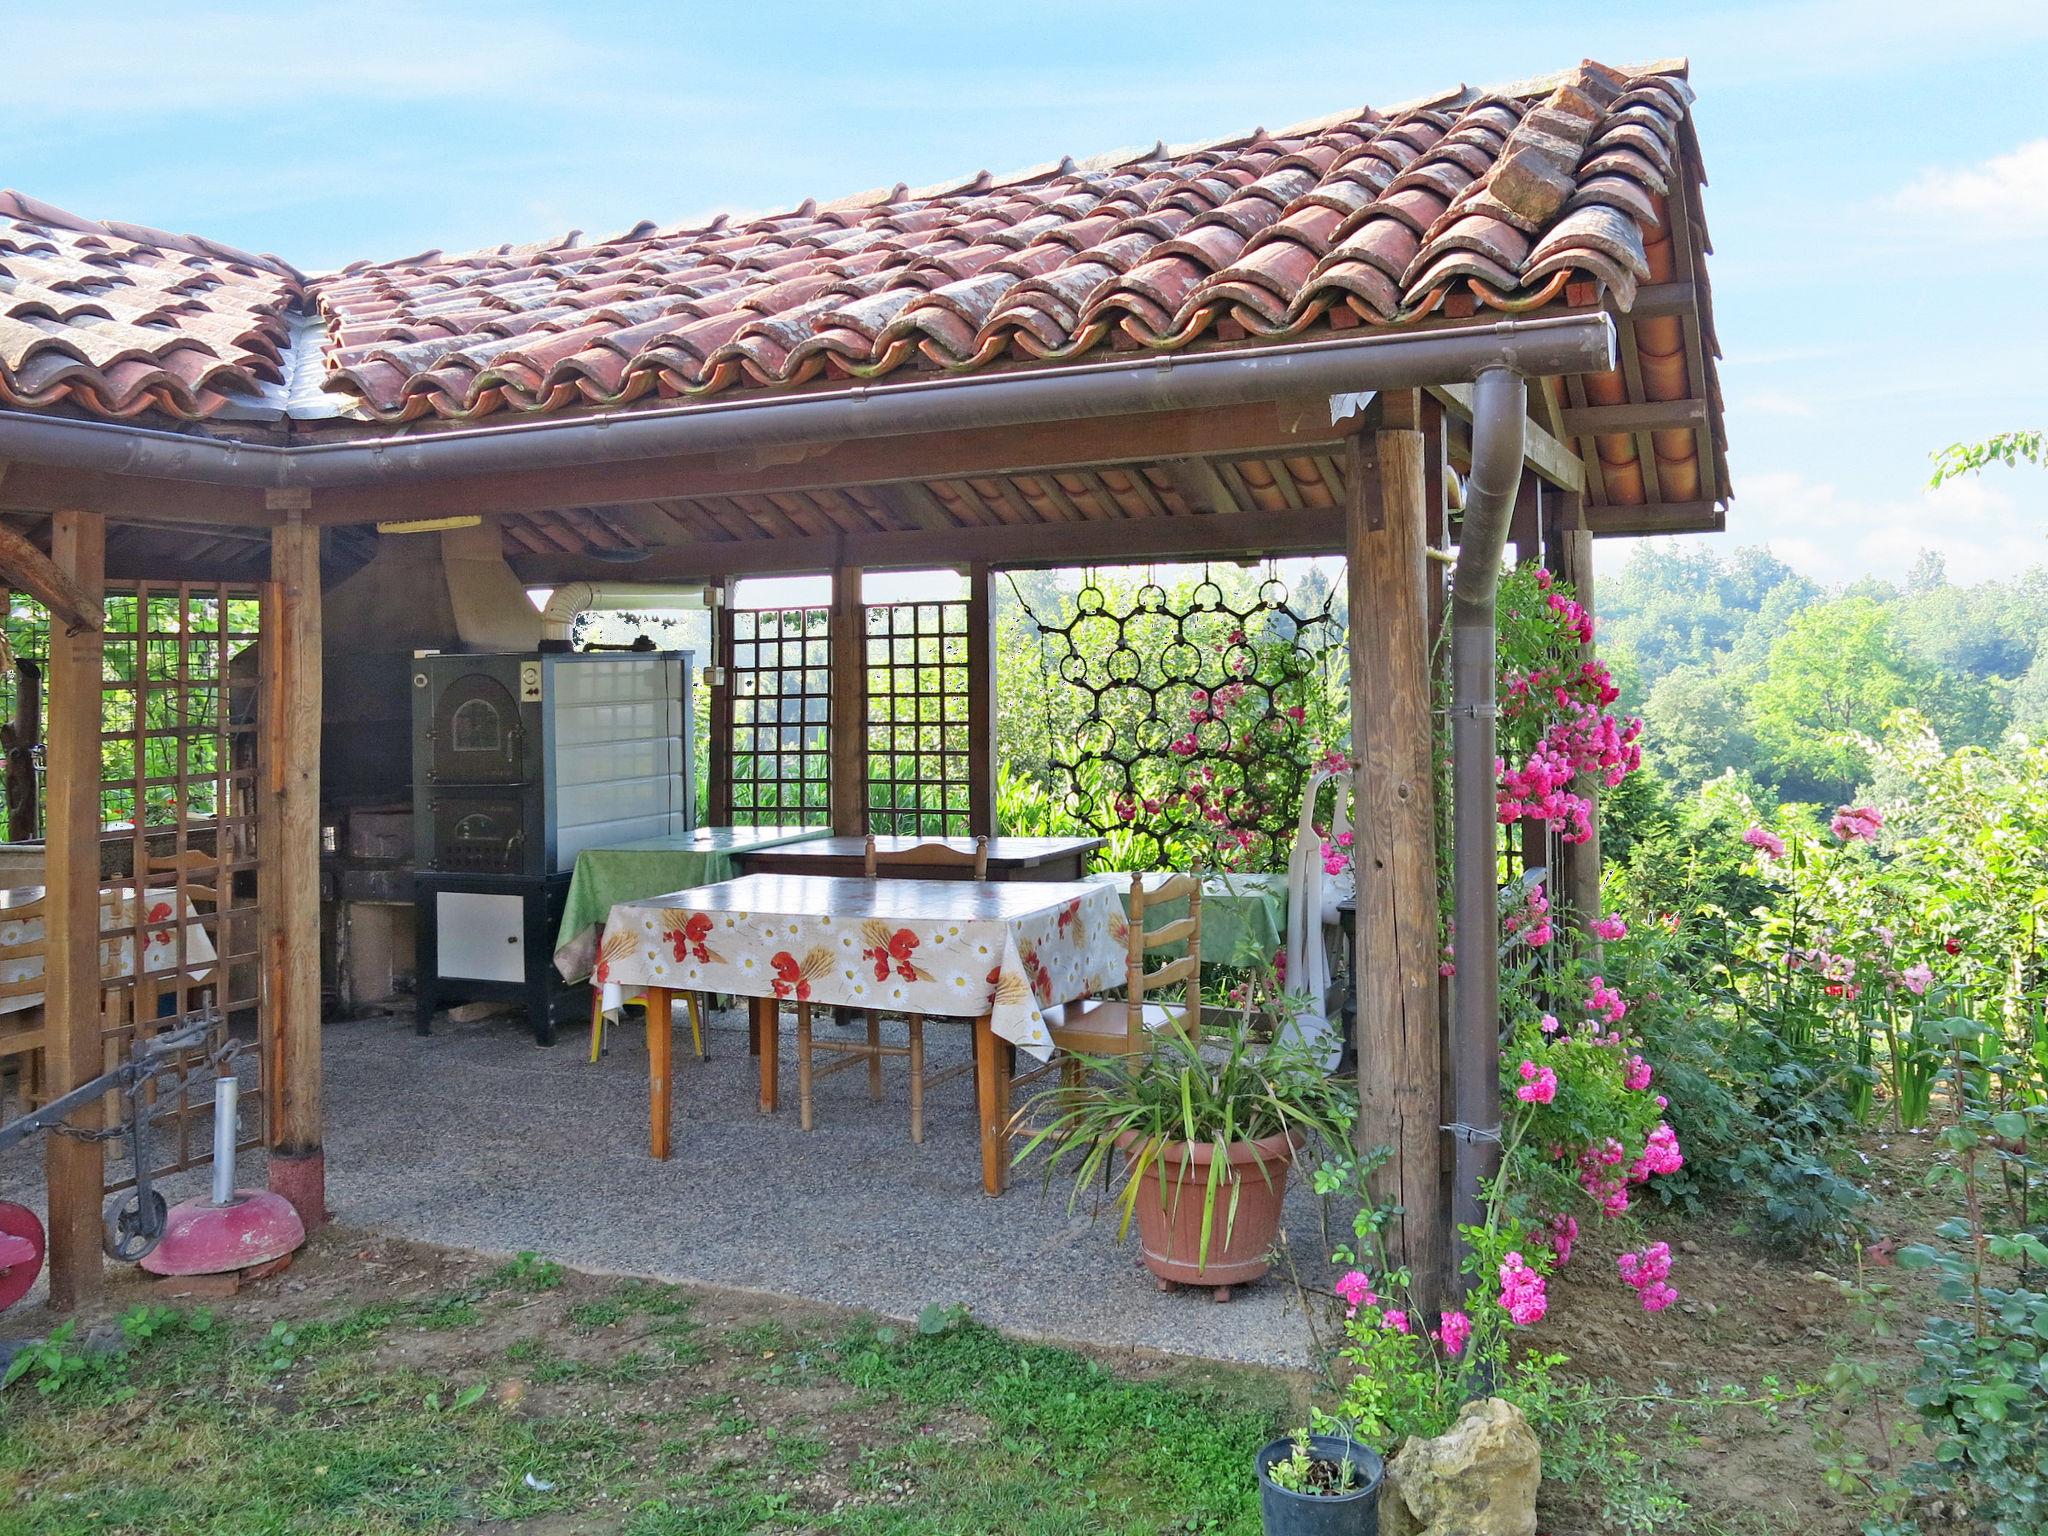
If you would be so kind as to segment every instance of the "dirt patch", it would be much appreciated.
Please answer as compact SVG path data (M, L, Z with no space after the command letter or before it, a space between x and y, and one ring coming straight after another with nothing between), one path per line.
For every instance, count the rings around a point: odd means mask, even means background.
M1821 1385L1839 1358L1876 1365L1894 1384L1913 1370L1916 1324L1935 1302L1932 1275L1893 1268L1887 1256L1898 1245L1926 1240L1951 1210L1924 1190L1928 1167L1940 1154L1930 1136L1870 1133L1847 1150L1873 1200L1866 1213L1882 1236L1866 1253L1864 1276L1889 1288L1893 1336L1871 1338L1844 1286L1858 1279L1855 1253L1796 1255L1761 1247L1724 1211L1694 1220L1654 1214L1648 1225L1672 1244L1679 1303L1657 1315L1644 1314L1616 1274L1615 1257L1632 1244L1589 1221L1534 1342L1569 1354L1569 1377L1613 1382L1617 1396L1643 1400L1623 1407L1623 1416L1645 1415L1641 1450L1692 1504L1693 1530L1749 1533L1797 1531L1806 1536L1853 1536L1869 1513L1856 1498L1828 1487L1815 1451L1816 1433L1833 1430L1874 1459L1890 1454L1877 1421L1842 1409L1825 1389L1772 1409L1650 1408L1660 1395L1692 1400L1730 1387L1749 1397ZM1546 1481L1546 1529L1579 1531L1608 1529L1597 1510Z

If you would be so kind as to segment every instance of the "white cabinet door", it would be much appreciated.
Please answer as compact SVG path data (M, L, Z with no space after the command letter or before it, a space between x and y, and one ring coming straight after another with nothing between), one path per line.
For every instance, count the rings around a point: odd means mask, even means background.
M517 895L441 891L436 893L436 921L437 973L442 978L518 982L525 979L523 940L524 901Z

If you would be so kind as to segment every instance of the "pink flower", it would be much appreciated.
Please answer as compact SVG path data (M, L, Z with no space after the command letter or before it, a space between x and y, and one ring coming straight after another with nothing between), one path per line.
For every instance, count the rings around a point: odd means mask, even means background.
M1838 808L1830 823L1831 830L1844 842L1860 840L1874 843L1885 822L1882 813L1874 807L1851 807L1846 805Z
M1546 1034L1555 1034L1560 1028L1559 1022L1555 1015L1546 1013L1542 1017L1540 1024L1541 1031Z
M1405 1309L1387 1309L1383 1315L1384 1325L1391 1330L1405 1334L1410 1333L1410 1325Z
M1602 918L1590 924L1591 931L1597 938L1610 941L1623 939L1627 933L1627 923L1621 916L1615 915Z
M1660 1122L1647 1139L1644 1151L1630 1167L1628 1177L1631 1182L1642 1183L1650 1176L1674 1173L1683 1167L1684 1159L1676 1136L1667 1123Z
M1569 1263L1580 1230L1574 1217L1559 1211L1551 1216L1544 1238L1552 1250L1556 1267L1561 1269Z
M1618 1023L1627 1014L1627 1004L1618 991L1606 984L1604 977L1596 975L1590 978L1587 1005L1589 1013L1600 1016L1610 1023Z
M1926 993L1934 979L1931 969L1925 962L1919 962L1905 970L1900 977L1902 983L1914 996L1921 996Z
M1500 1303L1517 1326L1530 1326L1542 1319L1548 1309L1544 1278L1527 1265L1522 1255L1517 1251L1507 1254L1499 1268L1501 1286Z
M1523 1085L1515 1090L1517 1098L1523 1102L1547 1104L1554 1100L1557 1088L1557 1079L1554 1069L1548 1066L1540 1066L1526 1058L1520 1065L1519 1074L1524 1080Z
M1781 838L1761 826L1753 826L1743 834L1743 842L1760 850L1772 861L1783 859L1785 852L1785 844Z
M1624 1076L1624 1086L1632 1091L1642 1091L1648 1088L1653 1078L1653 1068L1638 1054L1630 1057L1626 1065Z
M1471 1319L1461 1310L1453 1310L1442 1313L1435 1335L1443 1345L1447 1354L1454 1357L1461 1353L1472 1331Z
M1346 1317L1355 1316L1360 1307L1375 1305L1379 1299L1371 1286L1368 1277L1361 1271L1353 1270L1340 1277L1333 1288L1338 1297L1346 1303Z
M1617 1267L1622 1279L1638 1291L1645 1312L1660 1312L1678 1299L1677 1291L1666 1283L1671 1270L1671 1258L1668 1244L1660 1241L1652 1244L1640 1252L1625 1252L1617 1258Z

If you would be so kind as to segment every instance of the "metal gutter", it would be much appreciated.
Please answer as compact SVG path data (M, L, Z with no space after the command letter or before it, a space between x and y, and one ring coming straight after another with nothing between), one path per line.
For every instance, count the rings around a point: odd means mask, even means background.
M1459 548L1452 579L1451 700L1453 883L1456 965L1450 1033L1453 1092L1450 1130L1455 1139L1451 1213L1455 1232L1485 1222L1483 1185L1499 1172L1501 1151L1498 859L1496 804L1497 594L1512 510L1523 470L1527 391L1525 378L1505 366L1481 372L1473 397L1471 470L1467 480ZM1454 1245L1452 1289L1462 1292L1470 1278L1461 1278L1469 1246L1460 1237Z
M590 417L552 417L428 434L280 445L16 412L0 412L0 460L252 488L333 488L768 447L1072 421L1110 415L1181 410L1474 380L1489 368L1544 375L1596 372L1611 368L1616 334L1611 318L1598 311L1418 332L1397 330L1249 350L1149 356L1037 369L857 386L811 395L760 395Z

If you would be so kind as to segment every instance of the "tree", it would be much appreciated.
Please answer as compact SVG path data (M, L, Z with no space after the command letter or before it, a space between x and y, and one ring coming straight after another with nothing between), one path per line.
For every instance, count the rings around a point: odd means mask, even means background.
M1745 717L1743 697L1750 679L1724 666L1701 662L1681 667L1661 677L1651 689L1644 706L1646 754L1661 778L1686 792L1730 769L1749 770L1756 761L1758 745Z
M2039 430L2018 430L1998 434L1982 441L1953 443L1931 455L1936 465L1928 485L1935 487L1964 474L1977 474L1987 465L1998 464L2013 468L2023 462L2040 468L2048 458L2048 435Z
M1834 800L1849 798L1868 768L1868 749L1856 737L1874 737L1892 711L1928 703L1932 679L1914 665L1901 644L1884 605L1866 595L1811 607L1799 615L1771 647L1766 671L1751 695L1750 720L1767 765L1788 798Z

